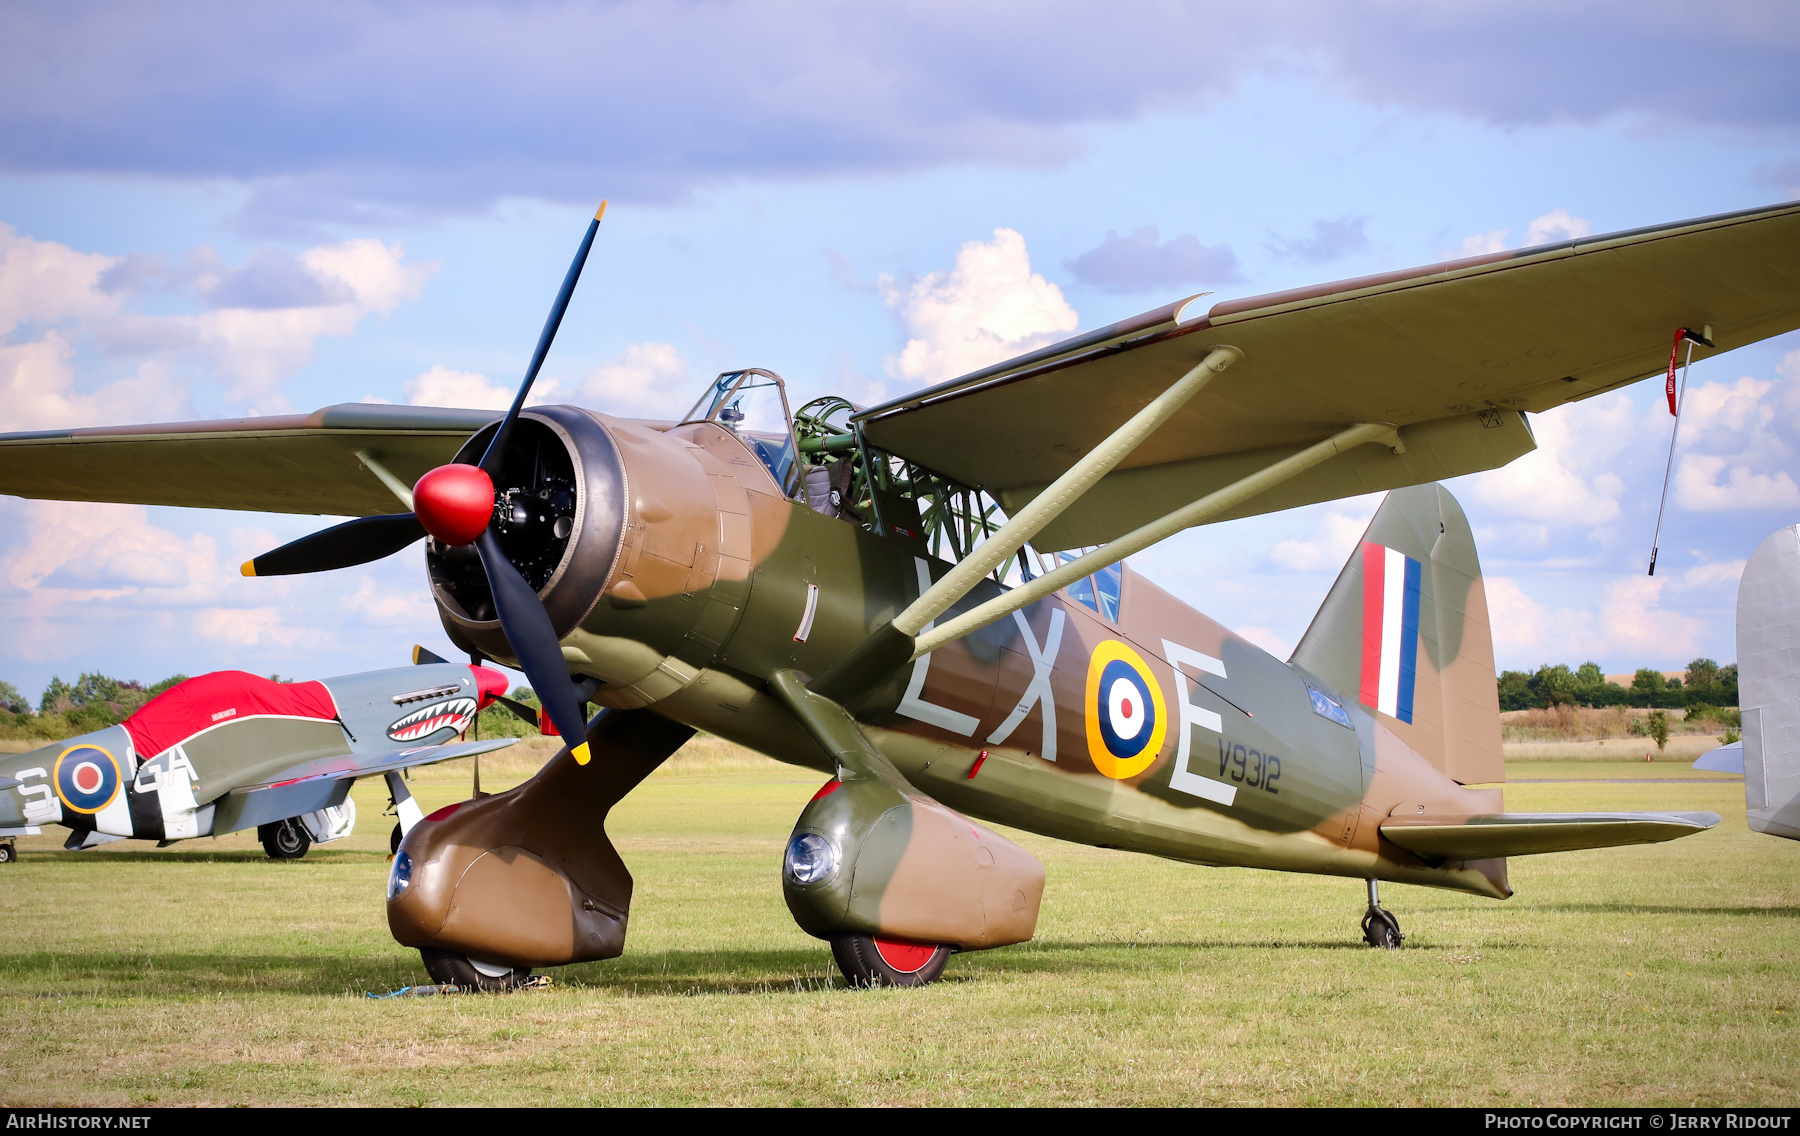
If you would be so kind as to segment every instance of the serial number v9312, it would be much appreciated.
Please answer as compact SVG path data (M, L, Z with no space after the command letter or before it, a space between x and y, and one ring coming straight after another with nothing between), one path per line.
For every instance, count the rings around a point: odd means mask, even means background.
M1275 785L1281 775L1281 761L1278 756L1251 749L1240 743L1232 743L1222 738L1219 741L1219 774L1221 781L1225 779L1274 794L1280 794Z

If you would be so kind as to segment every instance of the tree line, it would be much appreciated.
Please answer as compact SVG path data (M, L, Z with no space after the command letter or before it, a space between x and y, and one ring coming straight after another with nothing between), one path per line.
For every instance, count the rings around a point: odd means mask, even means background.
M1504 711L1543 708L1559 705L1599 707L1614 706L1693 709L1738 706L1738 669L1735 663L1721 666L1709 658L1692 659L1682 677L1666 678L1662 672L1646 668L1637 669L1629 687L1607 681L1597 663L1589 661L1574 669L1564 664L1543 664L1534 672L1507 670L1497 676L1500 709Z

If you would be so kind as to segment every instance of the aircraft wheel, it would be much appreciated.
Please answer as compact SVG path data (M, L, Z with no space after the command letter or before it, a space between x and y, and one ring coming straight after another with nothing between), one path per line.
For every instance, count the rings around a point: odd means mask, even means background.
M276 860L287 860L303 858L313 841L302 825L292 818L284 821L258 826L258 836L269 858Z
M393 827L390 838L390 854L397 854L404 835L400 824L396 823Z
M1405 937L1401 931L1396 917L1385 909L1372 908L1363 916L1362 925L1364 941L1370 946L1385 949L1398 949L1404 941Z
M439 985L452 985L462 989L495 992L510 990L520 986L531 973L531 967L511 968L497 964L482 963L461 954L436 948L419 948L427 972Z
M0 863L8 863L16 861L17 857L16 846L10 842L0 843Z
M846 934L831 939L833 956L841 971L853 987L887 986L896 987L917 987L929 984L941 976L951 952L950 946L913 943L876 938L861 934Z

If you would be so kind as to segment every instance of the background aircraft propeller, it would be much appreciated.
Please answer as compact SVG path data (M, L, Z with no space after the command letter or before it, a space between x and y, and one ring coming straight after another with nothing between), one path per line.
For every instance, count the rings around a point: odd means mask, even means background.
M491 528L497 500L492 477L498 471L515 424L558 329L589 254L607 204L602 202L589 226L553 304L519 390L478 464L454 463L428 471L413 487L413 512L355 519L296 540L243 564L243 575L256 576L309 573L356 565L389 556L428 534L447 546L474 546L486 574L501 628L550 718L580 765L590 760L581 701L564 665L558 636L537 594L507 558Z

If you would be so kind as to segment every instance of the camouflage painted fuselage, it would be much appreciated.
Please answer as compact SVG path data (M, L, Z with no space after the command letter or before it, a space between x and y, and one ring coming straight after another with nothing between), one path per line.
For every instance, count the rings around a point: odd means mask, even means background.
M1393 545L1438 577L1440 599L1420 617L1416 707L1406 720L1359 705L1361 622L1313 628L1292 665L1277 659L1126 570L1113 617L1060 593L916 661L850 706L868 736L916 788L969 815L1065 839L1195 862L1390 879L1506 896L1504 861L1432 864L1383 840L1377 826L1398 808L1461 816L1500 810L1499 791L1459 785L1500 780L1497 719L1484 605L1464 604L1481 584L1466 523L1449 495L1425 485L1392 517ZM595 701L619 708L644 708L792 763L833 774L837 765L765 686L781 670L823 675L948 568L906 534L884 534L787 499L756 454L724 428L707 422L667 428L557 406L528 413L546 444L559 440L577 486L571 535L541 589L571 671L604 681ZM504 660L510 653L495 621L478 618L479 592L456 582L434 548L432 580L447 631L462 645ZM1340 606L1361 602L1362 573L1355 557L1339 582ZM1000 593L990 580L953 608L952 615ZM1134 710L1117 697L1121 677L1145 700Z

